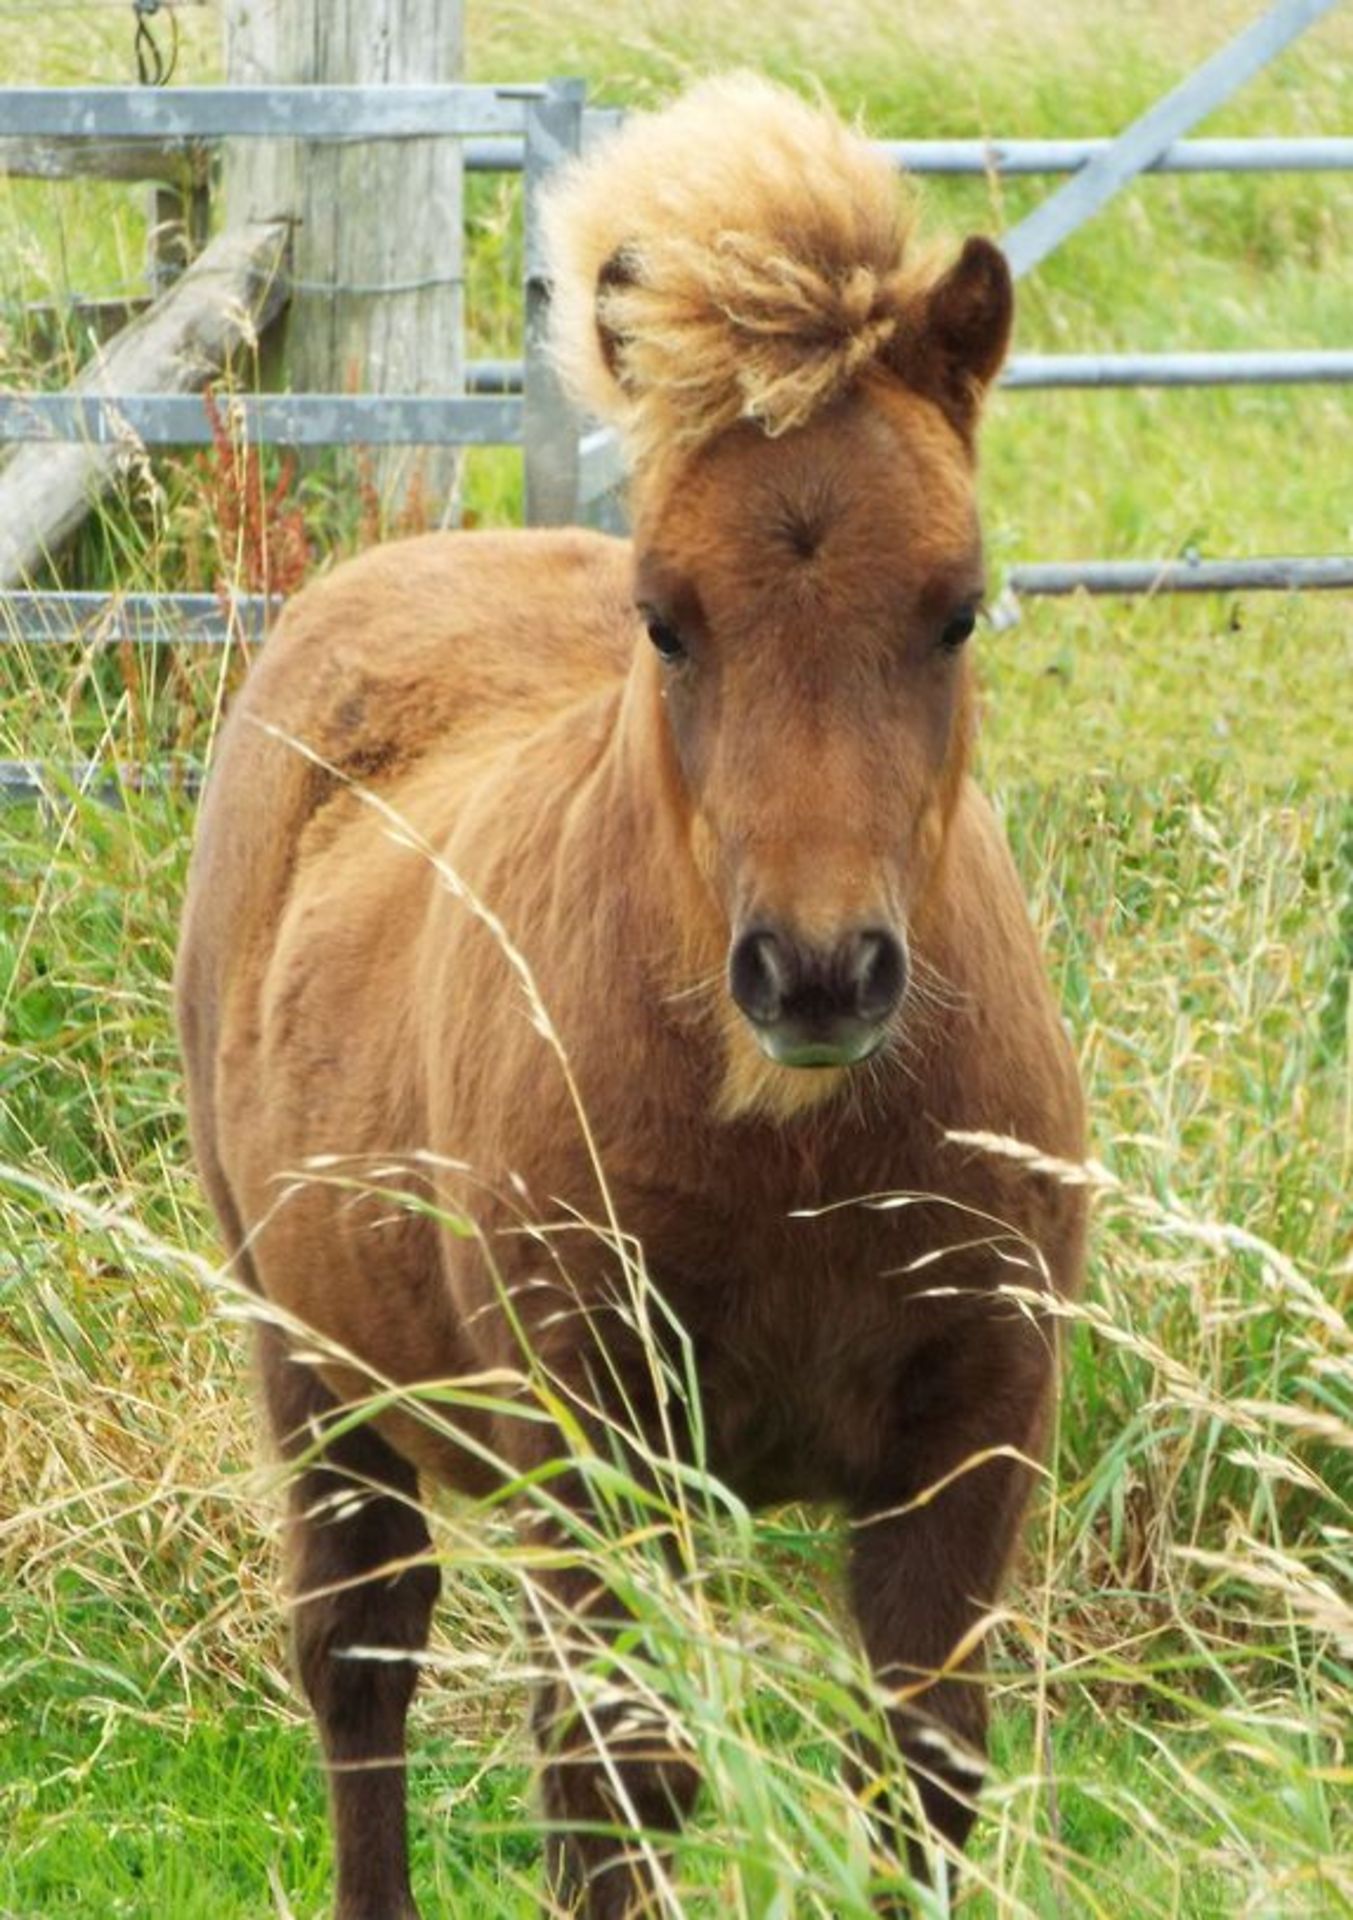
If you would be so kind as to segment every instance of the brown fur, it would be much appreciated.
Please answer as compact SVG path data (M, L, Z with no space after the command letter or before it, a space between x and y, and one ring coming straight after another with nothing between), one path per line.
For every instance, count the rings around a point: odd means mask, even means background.
M971 446L976 403L1006 347L1010 289L997 255L975 242L948 274L905 289L894 353L864 355L788 420L721 406L640 461L633 545L579 532L430 537L367 553L289 607L229 720L203 810L177 981L196 1153L232 1253L261 1293L353 1357L305 1364L270 1334L263 1361L273 1427L284 1441L374 1376L406 1383L523 1367L503 1285L535 1351L564 1385L647 1403L647 1358L621 1315L601 1316L617 1277L607 1236L576 1234L553 1259L515 1228L570 1208L595 1221L610 1204L695 1344L713 1468L750 1501L826 1498L854 1517L849 1583L865 1646L900 1696L896 1727L934 1826L960 1843L971 1820L969 1773L924 1747L926 1722L981 1753L982 1690L945 1663L995 1597L1027 1490L1028 1469L1007 1453L959 1473L987 1449L1038 1452L1053 1369L1051 1332L995 1294L1004 1280L1072 1289L1082 1259L1082 1205L1074 1188L947 1142L948 1130L996 1129L1064 1158L1083 1151L1077 1080L1002 835L965 772L973 705L968 664L938 637L981 588ZM420 1644L432 1587L372 1577L421 1547L406 1499L416 1471L476 1493L494 1484L481 1460L405 1409L311 1464L295 1505L299 1663L332 1763L341 1915L410 1913L403 1847L403 1717L409 1671L396 1661L378 1683L330 1653L351 1641ZM891 927L910 949L912 976L881 1053L861 1066L800 1070L767 1059L722 982L731 937L764 919L814 953L859 924ZM813 251L812 271L849 272L851 244L883 219L873 157L859 186L871 215L837 219L860 148L828 120L757 87L758 137L786 154L810 121L834 160L818 201L813 169L787 169L778 244L835 232L841 260ZM637 1910L644 1877L609 1863L607 1842L578 1836L560 1844L559 1883L590 1920ZM574 1735L548 1688L537 1715L552 1814L586 1822L606 1801L597 1766L548 1758ZM621 1752L616 1764L649 1823L675 1824L695 1791L688 1766ZM561 1445L551 1427L484 1413L464 1430L520 1471ZM384 1489L352 1528L307 1506L315 1476ZM626 345L610 372L616 410L656 420L643 353ZM412 1196L403 1211L306 1166L318 1155ZM709 206L699 196L667 219L684 263L697 260ZM617 297L608 236L581 255L608 326ZM681 632L688 660L668 667L645 638L635 601ZM572 1075L531 1010L514 955L527 963ZM601 166L621 215L648 187ZM895 1211L839 1203L894 1191L931 1197ZM436 1224L427 1197L476 1223L478 1238ZM764 227L747 220L740 256L754 261ZM1037 1248L1033 1266L1011 1267L1010 1245Z

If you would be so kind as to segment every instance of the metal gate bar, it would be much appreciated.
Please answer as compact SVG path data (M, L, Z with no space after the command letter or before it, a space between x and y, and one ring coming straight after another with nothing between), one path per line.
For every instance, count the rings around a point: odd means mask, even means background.
M20 87L0 89L0 128L6 135L30 138L135 139L285 137L341 142L391 138L523 135L528 102L545 96L546 86L428 85L389 84L198 87Z
M1144 353L1041 354L1015 355L1007 362L997 384L1012 390L1027 391L1067 388L1126 387L1154 388L1241 385L1337 384L1353 381L1353 349L1299 349ZM469 391L486 394L506 394L521 391L522 361L506 359L483 359L468 363L465 382ZM4 401L0 398L0 435L5 431Z
M1002 244L1016 279L1028 273L1142 171L1158 161L1170 145L1219 106L1293 40L1338 4L1338 0L1278 0L1278 4L1214 55L1126 129L1045 202L1004 236Z
M989 139L931 139L885 140L875 143L900 171L918 175L1026 177L1077 173L1113 145L1111 138L1035 139L993 137ZM1141 173L1146 174L1337 171L1353 169L1353 137L1249 137L1207 138L1172 142ZM523 142L518 138L467 139L464 148L464 164L470 172L519 172L523 164ZM590 109L584 113L584 146L613 127L622 116Z

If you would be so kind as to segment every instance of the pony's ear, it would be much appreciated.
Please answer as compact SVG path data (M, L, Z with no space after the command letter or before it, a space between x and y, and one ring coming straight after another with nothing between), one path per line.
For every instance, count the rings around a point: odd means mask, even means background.
M596 284L594 314L598 346L606 368L618 385L626 387L623 353L626 335L616 310L619 303L613 296L635 285L638 280L637 262L628 248L622 247L612 252L599 269Z
M904 378L938 401L965 436L972 435L984 393L1000 369L1009 346L1014 311L1013 285L1006 257L993 241L977 236L968 238L957 260L922 297L921 309L911 330Z

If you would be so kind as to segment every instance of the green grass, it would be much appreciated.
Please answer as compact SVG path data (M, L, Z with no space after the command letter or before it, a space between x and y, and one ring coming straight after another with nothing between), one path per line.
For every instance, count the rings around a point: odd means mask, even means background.
M1089 1294L1069 1333L1054 1466L994 1643L995 1757L965 1915L1330 1916L1353 1914L1353 1047L1353 603L1318 595L1026 603L1019 626L983 635L983 778L1002 808L1084 1066L1101 1166ZM211 1281L212 1233L188 1160L167 988L193 810L174 793L0 812L0 1164L0 1413L0 1913L212 1916L322 1913L330 1880L321 1786L286 1673L273 1538L276 1477L259 1462L238 1306ZM854 0L793 10L634 0L610 7L469 8L473 78L585 71L602 98L656 99L694 72L740 60L823 86L882 134L1090 133L1121 125L1255 10L1247 0L1200 8L989 0L981 8ZM704 1581L676 1590L660 1556L593 1542L663 1653L661 1693L699 1745L710 1790L678 1865L690 1914L862 1916L869 1858L834 1778L853 1662L828 1600L835 1539L824 1517L796 1512L698 1524ZM991 411L983 482L994 577L1017 558L1347 550L1351 536L1344 389L1221 394L1002 396ZM1340 179L1145 181L1023 290L1023 348L1344 344L1353 303L1353 210ZM436 1518L448 1589L415 1729L416 1878L427 1910L482 1920L532 1912L539 1885L515 1551L504 1532L445 1507ZM237 662L0 647L0 756L175 762L205 755ZM62 381L78 349L37 362L22 302L127 284L144 254L138 192L0 183L0 363L5 381ZM230 574L212 471L196 461L157 461L89 526L62 571L70 585L207 586ZM1341 132L1353 113L1353 22L1343 9L1243 94L1206 131ZM477 180L469 188L473 352L515 350L519 248L514 184ZM21 41L19 81L127 78L127 22L54 13ZM334 461L298 484L318 557L364 538L360 469ZM928 186L933 223L1000 228L1043 187ZM514 455L472 460L466 502L484 523L511 519L520 496ZM216 77L211 16L189 9L180 79Z

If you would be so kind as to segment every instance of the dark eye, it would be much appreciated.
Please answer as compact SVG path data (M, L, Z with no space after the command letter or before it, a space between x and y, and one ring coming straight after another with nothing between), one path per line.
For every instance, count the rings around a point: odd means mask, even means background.
M969 639L975 628L977 621L977 609L967 608L956 614L944 627L940 636L940 644L946 650L955 651Z
M671 663L685 658L685 649L680 636L674 627L649 609L640 609L650 641L663 659Z

